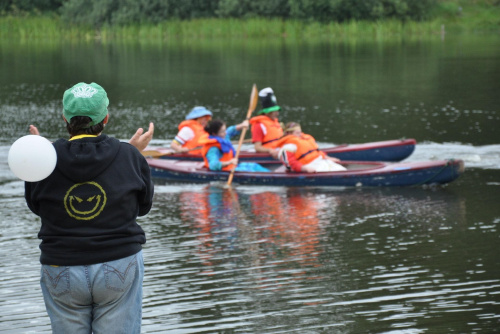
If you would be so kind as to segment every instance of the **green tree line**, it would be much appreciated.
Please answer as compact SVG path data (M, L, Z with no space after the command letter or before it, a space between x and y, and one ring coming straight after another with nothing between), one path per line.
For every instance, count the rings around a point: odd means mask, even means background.
M390 19L420 21L428 19L438 0L63 0L1 0L0 5L0 12L4 15L13 15L25 13L54 13L60 16L64 21L68 22L92 25L97 27L105 25L125 25L133 23L155 23L175 19L186 20L200 18L278 18L325 22L342 22L354 20L373 20Z

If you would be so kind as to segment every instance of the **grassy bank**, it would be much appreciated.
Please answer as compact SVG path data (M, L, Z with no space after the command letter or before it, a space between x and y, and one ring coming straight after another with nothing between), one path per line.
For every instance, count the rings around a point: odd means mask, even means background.
M54 39L61 40L99 40L104 41L125 40L164 41L178 38L189 39L232 38L280 38L304 40L346 39L350 38L382 39L407 36L440 36L445 31L449 33L472 32L500 32L500 5L493 5L493 0L456 0L454 1L441 1L433 14L434 19L424 22L405 22L391 20L374 22L362 21L320 23L316 22L308 23L294 20L286 21L279 19L251 19L247 20L229 19L202 19L186 21L168 21L157 24L138 24L126 26L103 27L98 29L88 26L65 24L57 15L45 16L33 15L0 17L0 38L22 40Z

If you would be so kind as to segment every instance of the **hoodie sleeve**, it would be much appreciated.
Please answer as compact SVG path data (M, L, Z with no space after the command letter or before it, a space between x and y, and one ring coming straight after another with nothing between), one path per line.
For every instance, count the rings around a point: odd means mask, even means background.
M32 212L37 215L39 215L37 206L35 204L33 201L32 192L35 184L31 182L25 182L25 198L27 205Z
M153 203L154 187L151 177L151 171L149 166L146 160L141 156L142 159L141 164L141 171L142 179L145 185L145 186L139 197L139 216L143 216L149 213Z

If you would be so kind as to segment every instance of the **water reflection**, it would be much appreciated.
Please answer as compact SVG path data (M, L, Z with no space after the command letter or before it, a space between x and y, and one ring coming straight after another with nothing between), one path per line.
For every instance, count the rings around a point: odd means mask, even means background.
M229 264L223 262L227 259L236 260L229 255L232 252L238 252L238 240L248 236L244 235L245 230L240 217L241 213L239 207L238 196L236 193L216 187L210 187L201 192L184 192L179 195L180 211L181 219L190 226L192 234L196 236L197 242L197 253L202 265L206 266L204 273L214 273L216 267L223 266L227 268ZM232 264L236 266L236 264L233 260Z
M229 253L239 254L243 265L253 268L254 274L260 276L271 267L284 262L288 268L294 263L297 268L319 265L317 260L319 240L321 234L319 215L321 209L329 205L324 201L320 201L309 194L304 194L288 189L283 193L267 191L249 194L244 194L214 186L208 186L200 192L184 192L180 194L181 218L189 224L198 242L198 255L203 265L207 266L206 272L214 272L214 268L223 265L229 267L228 263L223 263L228 259L234 259ZM301 270L293 274L299 275Z
M289 303L309 307L316 304L316 288L301 286L306 283L322 279L315 273L321 266L319 259L320 251L321 225L328 222L320 218L322 211L332 207L327 204L333 199L320 195L317 199L313 194L284 188L272 191L250 189L248 193L235 190L222 189L216 186L207 186L198 191L179 193L179 202L182 220L190 227L196 240L196 255L204 268L197 274L209 277L212 282L230 282L231 288L225 286L223 296L226 301L231 290L242 299L244 305L227 305L220 311L245 315L247 306L254 311L259 310L260 315L252 314L252 321L243 327L252 328L251 332L269 332L269 322L272 318L276 328L290 328L290 323L296 323L292 318L295 308L285 307ZM218 299L217 293L213 293L211 297Z
M321 234L321 223L319 217L320 211L326 207L325 203L306 193L302 194L292 189L286 189L283 194L267 191L248 195L248 199L254 219L253 225L258 234L263 261L267 263L277 263L282 262L286 263L288 268L292 266L299 269L292 275L296 277L306 274L305 269L319 266L318 259L319 251L318 247ZM310 276L309 280L315 278Z

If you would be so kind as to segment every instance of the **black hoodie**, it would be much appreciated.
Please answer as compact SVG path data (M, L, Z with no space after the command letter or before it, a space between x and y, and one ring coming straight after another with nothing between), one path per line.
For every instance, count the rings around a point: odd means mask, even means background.
M40 261L42 264L67 266L95 264L118 259L135 254L142 249L142 244L146 242L144 231L136 222L136 218L147 214L152 207L153 187L149 166L144 158L136 148L131 145L105 135L94 137L86 137L71 141L60 139L53 143L57 153L57 165L52 174L40 182L25 182L25 197L29 208L41 218L41 228L38 236L42 241L40 245L41 253Z

